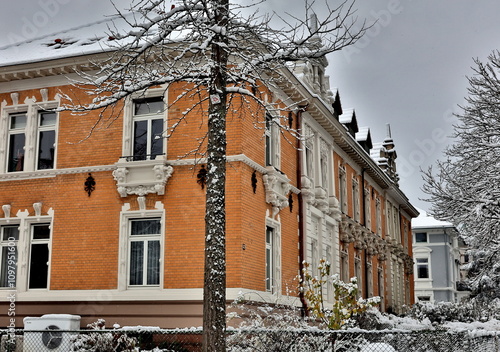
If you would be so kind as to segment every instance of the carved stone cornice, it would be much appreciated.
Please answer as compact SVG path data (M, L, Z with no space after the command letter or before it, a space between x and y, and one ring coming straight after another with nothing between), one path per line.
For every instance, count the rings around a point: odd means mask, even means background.
M406 254L404 254L403 259L404 264L405 274L410 275L412 275L414 272L414 263L413 259L410 255Z
M388 244L383 238L378 237L377 240L377 245L378 259L379 261L383 261L387 260Z
M308 177L304 175L301 178L301 192L302 196L306 203L313 205L315 203L316 193L313 187L314 187L312 180Z
M368 233L365 240L366 246L366 254L370 256L372 256L378 254L378 239L374 234L370 233Z
M357 223L354 227L354 236L355 238L354 243L354 247L357 249L362 250L367 248L366 242L365 233L363 226Z
M285 175L278 171L273 167L268 167L266 174L263 175L263 183L265 187L266 197L266 202L273 206L273 217L281 210L289 205L288 200L288 195L291 190L290 180Z
M342 219L340 225L339 233L341 241L347 243L351 243L355 241L355 225L347 216L343 215L342 214Z
M331 211L328 197L328 193L323 187L317 186L315 189L315 196L314 205L325 214L330 214Z
M340 208L340 204L338 200L335 196L330 196L329 199L330 214L335 220L340 221L341 221L342 217L342 212Z
M115 164L115 169L112 173L114 178L117 183L117 190L121 197L125 197L131 195L145 196L146 194L153 193L160 195L164 195L166 182L171 176L173 172L172 166L166 164L166 162L161 156L154 160L132 161L128 162L124 157Z

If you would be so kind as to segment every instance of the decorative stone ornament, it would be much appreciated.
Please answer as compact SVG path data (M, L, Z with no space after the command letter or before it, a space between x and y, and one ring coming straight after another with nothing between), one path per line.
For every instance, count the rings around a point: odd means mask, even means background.
M42 204L41 202L38 202L33 204L33 207L35 214L36 217L40 217L41 216Z
M3 206L2 204L2 209L4 213L4 217L7 218L11 217L10 216L11 206L10 204L4 204Z
M125 158L121 158L115 165L116 169L112 173L114 178L117 183L117 190L121 197L126 197L132 195L144 196L148 194L153 193L160 195L164 195L166 182L171 176L173 172L172 166L166 164L162 156L158 156L156 160L129 161Z
M273 168L268 168L268 172L263 175L263 183L265 188L266 196L266 202L273 206L273 217L281 210L289 205L288 200L288 195L291 189L290 181L285 175L278 171Z

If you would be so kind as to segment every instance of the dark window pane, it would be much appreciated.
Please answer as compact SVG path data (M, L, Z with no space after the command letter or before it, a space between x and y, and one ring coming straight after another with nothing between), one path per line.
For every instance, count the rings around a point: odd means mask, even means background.
M38 170L45 169L53 169L54 165L54 153L55 135L55 131L41 131L39 134L39 142L38 165Z
M57 119L57 115L55 112L51 112L45 111L46 112L41 112L39 113L40 119L40 126L54 126L56 123Z
M140 241L131 242L130 253L130 262L129 285L143 285L143 273L144 269L143 266L144 246L144 242Z
M27 119L26 115L24 114L18 114L16 115L11 115L10 120L10 129L23 129L26 127Z
M160 241L148 241L148 257L147 264L148 268L147 277L147 285L158 285L159 283L160 263L159 258L160 260Z
M160 234L161 232L161 224L160 219L149 219L147 220L133 220L131 223L131 235L143 235Z
M162 97L151 98L138 100L135 101L134 114L136 115L153 114L157 114L162 113L164 109L164 105Z
M427 233L417 233L415 234L416 242L427 242Z
M2 258L0 274L0 287L15 287L16 283L17 271L17 252L17 242L16 245L11 247L5 246L2 247L1 258Z
M25 137L25 133L15 134L10 135L9 148L8 171L9 172L19 171L23 171L24 165L24 155Z
M151 159L153 159L157 156L155 155L159 155L163 154L163 119L155 119L151 121L152 132L151 135Z
M50 239L50 228L48 224L44 224L42 225L34 225L33 228L33 238L34 240L45 239Z
M48 268L49 252L47 243L40 244L31 244L31 259L30 263L29 284L29 289L47 288L48 278Z
M134 160L145 160L148 153L147 148L147 139L148 125L148 121L134 121L134 149L133 153L134 157Z
M417 268L417 272L418 278L429 278L428 267L426 266L418 266Z
M19 229L17 225L15 226L7 226L3 227L3 232L2 239L3 241L7 241L18 240L19 238Z

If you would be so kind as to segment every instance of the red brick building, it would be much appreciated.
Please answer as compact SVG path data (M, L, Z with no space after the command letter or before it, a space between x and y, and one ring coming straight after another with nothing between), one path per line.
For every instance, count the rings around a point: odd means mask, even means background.
M190 155L207 127L198 111L192 111L190 123L181 123L167 139L169 128L192 103L187 97L164 109L179 96L185 86L158 87L124 101L122 105L100 117L98 110L81 116L51 110L60 106L61 94L68 94L87 102L89 98L70 84L67 79L76 77L74 71L87 67L89 58L98 59L98 45L79 45L78 41L55 47L47 44L58 38L45 38L1 49L0 76L0 227L1 231L0 290L15 294L16 325L22 327L22 317L54 313L82 315L82 326L100 317L123 325L150 325L166 327L201 326L204 249L204 159ZM227 116L227 298L232 301L242 292L271 302L294 286L302 259L314 264L325 257L345 280L354 275L358 276L363 296L383 296L382 309L398 311L413 300L410 220L419 214L398 187L395 165L396 153L389 133L383 144L373 146L368 129L358 129L355 112L343 112L338 92L332 93L324 76L325 63L319 66L303 65L288 73L291 85L268 93L270 101L308 101L307 108L284 112L266 110L238 111ZM287 119L301 128L305 137L300 143L288 132L280 131L274 121L278 118ZM9 325L9 302L3 299L0 308L0 324ZM60 34L78 38L78 30Z

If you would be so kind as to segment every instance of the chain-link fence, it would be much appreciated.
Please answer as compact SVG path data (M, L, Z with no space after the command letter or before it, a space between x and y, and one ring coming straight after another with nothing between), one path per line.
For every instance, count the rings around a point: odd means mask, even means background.
M452 332L435 330L431 331L325 331L314 329L291 329L286 330L270 329L230 329L227 335L227 350L231 352L289 352L312 351L346 352L500 352L500 333L480 331ZM172 330L154 329L137 329L64 331L53 329L40 331L6 330L0 331L1 339L0 352L68 352L72 351L87 352L120 352L124 351L179 352L193 352L202 351L202 331L198 329L176 329Z

